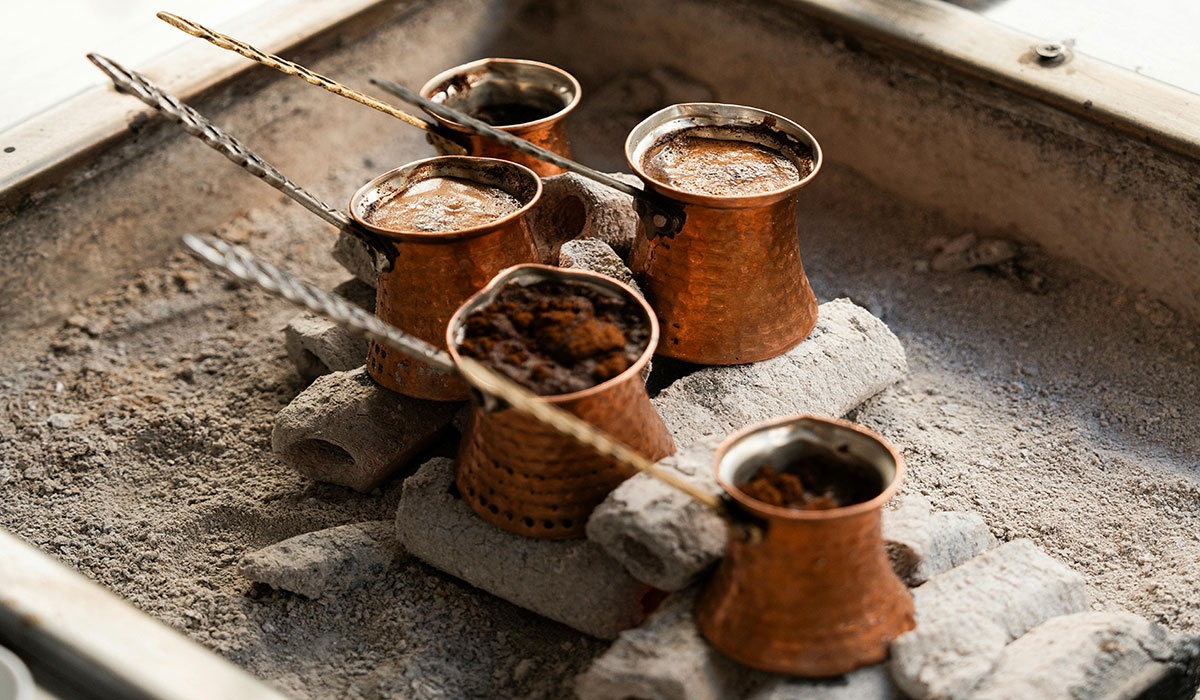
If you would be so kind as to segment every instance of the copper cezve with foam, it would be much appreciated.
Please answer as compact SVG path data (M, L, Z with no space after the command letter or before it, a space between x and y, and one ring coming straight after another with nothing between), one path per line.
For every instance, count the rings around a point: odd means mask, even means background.
M631 266L664 327L658 353L700 364L730 365L758 361L780 355L804 340L816 324L817 302L803 269L797 237L797 192L813 178L821 167L821 149L810 133L790 120L756 108L714 103L693 103L670 106L652 115L632 130L626 142L626 158L647 188L682 205L686 217L682 229L673 236L637 237L632 250Z
M443 156L414 162L379 176L362 187L351 200L350 212L357 223L394 245L397 254L381 271L377 289L376 316L431 344L444 348L446 325L459 306L503 269L537 259L525 216L538 200L542 190L540 178L526 167L504 160L459 156ZM444 401L468 398L467 386L457 377L440 372L375 342L371 344L367 360L368 372L380 385L412 397ZM413 230L401 230L380 224L380 216L403 202L397 200L426 182L434 182L434 188L417 192L419 206L403 212L397 221L408 222ZM476 225L458 228L463 223Z

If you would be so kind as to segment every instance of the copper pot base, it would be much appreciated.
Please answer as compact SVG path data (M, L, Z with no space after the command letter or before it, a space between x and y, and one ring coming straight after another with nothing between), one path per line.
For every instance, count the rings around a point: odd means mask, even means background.
M892 569L882 541L881 509L898 489L905 468L902 457L877 434L846 421L799 415L749 427L725 440L714 458L718 479L729 495L764 524L763 541L752 544L739 537L731 539L727 553L697 602L696 621L708 642L730 658L757 669L809 677L836 676L886 660L890 641L915 627L912 597ZM830 510L804 511L766 505L753 499L734 486L766 463L780 470L790 455L800 454L810 444L838 453L849 452L878 468L886 488L870 501Z

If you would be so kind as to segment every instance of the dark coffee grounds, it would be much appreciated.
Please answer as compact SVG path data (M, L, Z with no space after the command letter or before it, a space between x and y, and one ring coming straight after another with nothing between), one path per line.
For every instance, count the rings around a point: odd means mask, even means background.
M476 359L540 395L555 395L583 390L616 376L631 366L645 350L649 340L650 330L639 304L634 301L611 296L578 283L547 280L524 286L513 283L504 287L489 305L472 313L466 318L463 341L458 349L461 354Z
M507 103L485 104L472 110L469 115L492 126L503 126L519 124L535 121L548 117L557 112L561 107L549 107L537 104L515 102Z
M783 472L776 472L771 466L763 466L750 481L737 486L744 494L769 505L802 510L825 510L843 507L867 501L879 495L883 489L882 479L878 471L866 462L852 457L818 453L807 455L785 466Z

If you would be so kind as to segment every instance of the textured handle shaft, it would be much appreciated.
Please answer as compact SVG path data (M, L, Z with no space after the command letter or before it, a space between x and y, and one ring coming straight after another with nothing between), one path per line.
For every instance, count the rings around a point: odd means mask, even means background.
M722 512L723 507L719 498L672 472L660 468L653 462L615 438L576 416L554 405L538 400L537 396L524 387L495 372L473 358L461 357L459 361L460 373L477 389L501 399L509 405L604 456L648 474L681 491L709 507Z
M370 107L429 132L443 152L461 155L466 153L466 149L446 137L438 126L347 86L294 62L264 51L244 42L211 29L192 21L167 12L158 12L158 18L192 36L203 39L222 49L232 51L249 59L305 81L333 93Z
M340 228L352 228L353 224L345 214L329 206L299 186L236 139L190 107L164 91L144 76L100 55L88 54L88 59L107 75L119 89L134 96L179 124L185 130L248 171L284 193L329 223Z
M213 236L189 234L183 237L183 242L204 261L234 277L306 308L352 331L389 346L421 362L447 373L458 373L449 354L375 317L343 298L313 285L267 263L243 248L229 244Z

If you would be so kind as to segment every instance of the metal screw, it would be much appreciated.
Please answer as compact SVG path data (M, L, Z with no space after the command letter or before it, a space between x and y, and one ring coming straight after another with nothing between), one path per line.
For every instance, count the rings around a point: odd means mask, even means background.
M1055 42L1050 42L1036 45L1034 49L1038 62L1043 65L1055 65L1064 62L1070 56L1070 51L1064 44Z

